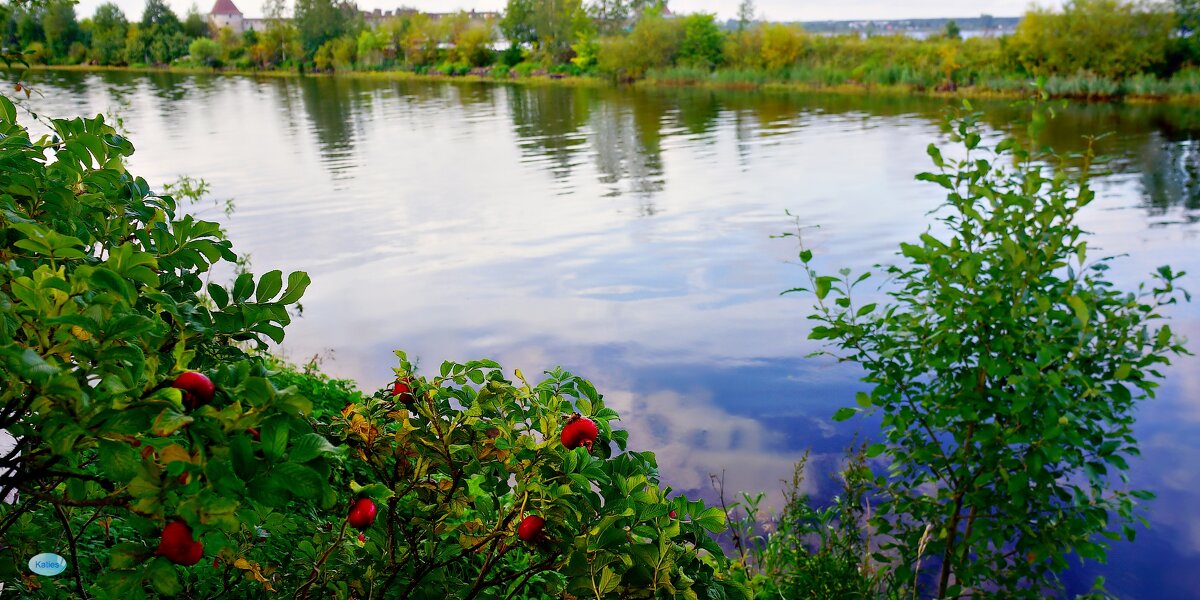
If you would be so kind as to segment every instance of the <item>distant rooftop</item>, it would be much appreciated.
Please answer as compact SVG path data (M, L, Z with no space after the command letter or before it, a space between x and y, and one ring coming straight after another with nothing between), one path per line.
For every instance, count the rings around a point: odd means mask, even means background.
M214 5L209 14L241 15L242 13L236 6L232 0L216 0Z

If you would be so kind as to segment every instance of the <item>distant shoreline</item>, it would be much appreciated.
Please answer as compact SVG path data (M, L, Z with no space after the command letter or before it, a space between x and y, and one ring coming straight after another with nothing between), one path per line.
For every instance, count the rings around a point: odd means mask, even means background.
M222 69L180 66L161 67L141 66L57 65L31 65L27 71L105 72L213 75L260 78L298 78L302 77L464 83L483 83L534 86L601 87L647 89L692 89L847 95L880 95L956 99L1017 99L1028 96L1027 92L1012 90L996 90L974 86L962 86L952 90L920 89L905 84L887 85L864 84L851 81L831 85L781 81L741 82L703 81L692 79L671 79L670 73L629 83L619 83L599 77L566 75L558 76L540 74L517 77L496 77L476 74L458 75L433 74L399 70L320 72L273 69L269 70ZM1084 96L1061 95L1057 98L1085 102L1145 104L1200 104L1200 93L1183 94Z

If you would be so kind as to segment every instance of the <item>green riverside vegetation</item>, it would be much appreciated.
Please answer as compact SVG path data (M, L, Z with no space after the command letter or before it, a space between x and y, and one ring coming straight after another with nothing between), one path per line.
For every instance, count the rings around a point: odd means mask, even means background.
M942 33L921 39L900 35L814 35L795 25L754 21L754 2L744 0L738 20L720 24L711 14L672 15L661 0L509 0L503 15L487 17L465 13L430 15L409 11L381 19L332 0L304 0L288 15L282 2L267 2L256 30L217 29L195 8L181 18L161 0L148 0L140 20L132 20L113 3L102 4L92 16L81 19L70 0L11 0L0 6L0 44L17 64L197 68L226 70L341 73L377 71L506 79L536 76L588 76L620 82L737 87L783 86L810 89L863 90L1017 96L1027 93L1031 79L1046 77L1045 90L1053 96L1102 99L1124 97L1154 98L1200 95L1200 7L1192 0L1176 0L1172 3L1117 0L1069 0L1060 11L1031 8L1012 34L964 38L952 21Z

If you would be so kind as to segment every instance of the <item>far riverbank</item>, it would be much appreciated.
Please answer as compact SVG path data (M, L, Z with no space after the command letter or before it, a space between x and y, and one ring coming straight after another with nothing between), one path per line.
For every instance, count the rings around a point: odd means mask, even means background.
M647 89L690 88L812 94L914 96L936 98L986 99L1017 99L1028 96L1034 88L1033 80L1006 79L998 86L959 86L952 89L926 88L905 84L876 84L853 81L826 83L772 80L760 72L720 70L702 75L692 71L670 70L649 73L646 79L625 83L588 75L566 75L538 72L525 75L501 71L481 71L452 75L435 72L421 73L403 70L319 72L277 69L217 69L187 66L155 67L151 66L33 65L28 69L34 71L106 72L200 74L270 78L310 77L408 81L489 83L537 86L633 87ZM1085 85L1051 77L1044 86L1052 98L1091 102L1200 104L1200 92L1139 91L1132 84Z

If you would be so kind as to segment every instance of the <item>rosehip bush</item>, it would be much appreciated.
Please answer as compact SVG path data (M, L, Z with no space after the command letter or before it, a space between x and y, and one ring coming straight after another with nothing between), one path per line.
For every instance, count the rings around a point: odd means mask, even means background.
M276 389L261 360L249 355L247 349L282 339L289 312L310 282L305 273L240 274L230 287L206 282L220 264L230 273L237 257L216 224L181 214L173 197L152 193L148 184L124 167L134 147L100 118L47 121L50 133L35 140L17 119L13 103L0 96L0 414L0 428L11 442L0 456L0 532L0 577L9 593L22 597L140 598L222 586L221 578L205 584L197 574L214 556L232 565L279 509L331 507L339 500L328 482L337 459L334 447L310 428L308 401L292 389ZM185 525L204 548L200 566L183 568L155 554L168 523ZM173 381L192 370L214 382L212 403L188 405ZM60 577L34 577L27 571L29 556L52 551L65 557L69 569ZM246 431L261 431L260 442Z
M612 427L617 415L588 381L560 370L551 371L543 381L531 385L517 370L515 382L505 378L498 364L488 360L443 364L436 377L420 377L401 351L396 376L408 383L413 401L395 394L390 387L346 406L320 425L320 431L347 450L344 488L354 497L370 497L378 503L378 516L361 542L346 533L341 513L330 513L291 557L292 571L309 576L297 594L302 597L526 598L575 596L592 598L675 597L745 597L745 589L723 577L724 554L708 534L725 530L725 512L676 496L660 485L653 454L628 450L626 432ZM596 424L600 435L590 454L585 447L568 450L560 441L560 431L577 411Z

